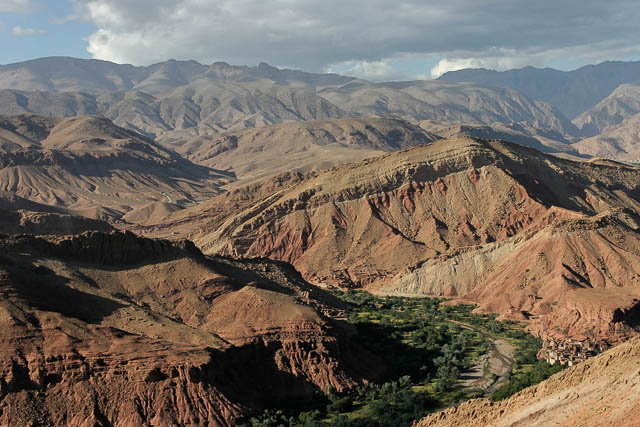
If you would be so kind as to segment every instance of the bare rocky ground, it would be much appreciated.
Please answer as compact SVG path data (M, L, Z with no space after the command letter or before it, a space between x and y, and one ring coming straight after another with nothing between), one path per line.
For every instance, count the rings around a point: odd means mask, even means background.
M217 425L233 425L241 418L285 401L294 405L313 399L319 391L332 387L339 391L376 377L384 368L375 356L354 345L349 338L354 332L349 323L331 320L342 308L340 301L308 284L287 264L264 260L236 260L204 257L190 242L172 242L140 238L130 233L89 232L78 236L3 236L0 240L0 419L2 425Z
M488 353L481 356L476 364L470 371L461 377L464 381L462 387L467 389L476 388L483 391L483 396L488 398L507 381L513 365L514 346L504 339L493 339L487 337L492 346Z
M439 426L443 427L456 426L572 426L622 426L629 427L638 425L640 421L640 338L636 337L600 355L560 372L540 384L526 389L503 401L495 402L485 399L475 399L429 416L415 423L413 427Z
M637 191L640 180L640 169L612 162L567 161L510 143L463 138L437 142L309 175L288 174L234 190L198 206L177 212L161 223L136 230L149 235L191 238L205 253L239 256L259 256L291 262L312 284L364 288L374 292L394 295L445 296L479 304L481 310L500 313L505 318L528 320L532 331L544 337L583 339L587 336L617 342L632 334L637 322L640 269L640 202Z

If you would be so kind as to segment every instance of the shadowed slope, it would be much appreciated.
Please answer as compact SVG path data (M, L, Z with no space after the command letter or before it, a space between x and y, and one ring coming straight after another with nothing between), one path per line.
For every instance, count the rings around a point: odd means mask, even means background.
M289 266L268 261L240 261L206 258L189 242L176 243L139 238L129 233L88 233L78 236L45 240L29 236L4 237L0 242L0 317L2 350L0 354L0 397L4 404L0 416L2 424L80 424L141 425L146 423L230 425L233 420L281 401L298 402L312 398L320 389L351 387L379 370L378 360L349 343L350 325L327 317L339 313L342 304L334 298L310 286Z
M635 267L640 261L638 229L640 170L625 166L561 160L515 144L468 139L442 141L310 175L284 177L230 192L192 209L177 213L146 232L189 235L205 252L250 256L265 256L290 262L311 282L364 287L383 293L422 295L461 295L487 309L520 319L530 317L543 326L555 315L559 329L577 337L590 331L615 339L628 333L614 311L631 309L639 292ZM572 321L570 312L582 317L580 322ZM515 262L523 268L512 270ZM545 333L554 334L552 326Z
M7 151L0 156L0 189L32 201L65 209L70 212L96 218L116 218L135 207L141 207L151 202L170 200L183 205L208 197L219 192L219 186L233 179L230 175L190 163L171 151L146 138L131 131L116 126L107 119L93 116L62 119L33 116L2 117L1 125Z

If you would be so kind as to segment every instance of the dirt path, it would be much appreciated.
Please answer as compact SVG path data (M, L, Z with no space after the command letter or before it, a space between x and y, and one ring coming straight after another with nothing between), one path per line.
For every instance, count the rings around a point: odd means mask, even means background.
M468 372L462 375L463 383L462 388L478 388L484 390L483 397L489 397L506 382L512 369L514 361L513 354L514 356L515 347L505 339L494 339L481 330L466 324L454 321L450 321L462 327L480 332L491 343L492 347L489 352L481 356L475 366Z

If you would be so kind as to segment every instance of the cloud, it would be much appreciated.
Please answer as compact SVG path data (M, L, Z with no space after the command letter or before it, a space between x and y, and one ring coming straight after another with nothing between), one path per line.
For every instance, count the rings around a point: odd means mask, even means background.
M28 11L32 9L34 5L34 1L30 0L0 0L0 12L24 12Z
M379 61L369 61L349 62L341 64L336 64L330 67L325 71L330 72L336 72L340 74L359 78L372 81L394 81L405 80L411 77L399 71L395 68L386 60L381 60Z
M462 53L458 53L462 57L456 57L454 52L454 58L445 58L441 60L429 71L432 78L436 78L449 71L455 71L468 68L482 68L503 70L506 69L518 68L529 65L532 66L541 66L553 56L550 52L536 53L519 52L515 50L488 50L483 57L466 56ZM474 55L473 51L465 55Z
M430 71L431 78L436 78L449 71L455 71L467 68L482 68L500 70L519 68L526 66L542 67L551 61L561 58L587 63L599 63L606 60L640 56L640 45L634 44L629 45L623 41L613 40L586 45L570 47L552 48L542 51L531 49L516 50L512 49L492 49L482 52L485 56L478 56L478 52L453 52L446 58L440 60Z
M73 14L72 14L62 17L55 17L51 18L51 22L55 23L56 24L65 24L69 22L78 20L80 16Z
M98 29L89 38L88 50L95 58L143 65L167 59L195 59L205 63L222 60L238 64L254 64L262 60L275 65L288 65L307 70L320 71L339 64L354 63L353 72L362 75L393 75L393 59L399 55L438 55L445 60L435 68L434 74L467 63L482 66L501 66L530 58L553 58L550 52L562 52L571 56L610 58L611 52L605 49L597 51L598 46L616 45L619 50L639 45L640 29L636 19L640 14L640 3L636 0L536 0L351 0L216 0L74 0Z
M39 34L44 34L45 32L46 31L40 29L22 28L20 26L16 26L12 28L12 33L13 35L18 37L27 36L31 36Z

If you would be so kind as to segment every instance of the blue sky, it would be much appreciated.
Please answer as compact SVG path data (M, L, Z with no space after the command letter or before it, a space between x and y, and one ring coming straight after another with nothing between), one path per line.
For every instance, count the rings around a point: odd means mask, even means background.
M435 77L447 71L463 68L509 69L526 66L549 67L567 70L606 60L640 60L640 2L636 0L535 0L333 0L148 0L0 0L0 63L5 64L46 56L71 56L145 65L169 59L194 59L202 63L224 61L238 65L254 65L262 61L277 66L320 72L330 71L375 80L403 80Z
M45 56L71 56L83 58L91 58L90 54L86 49L88 44L86 38L97 30L97 26L88 20L66 19L75 13L74 7L68 0L45 0L29 5L26 9L6 12L0 12L0 47L0 63L5 64L27 60ZM14 35L13 32L16 27L26 30L44 31L29 35Z

